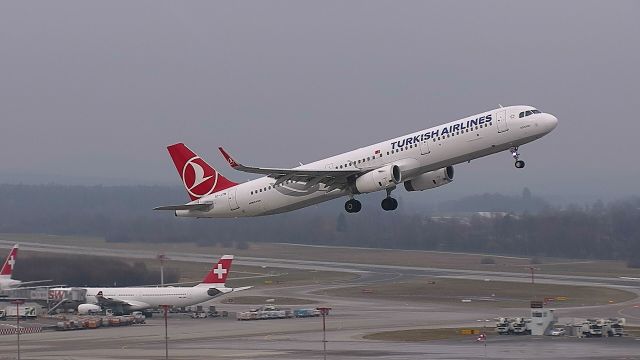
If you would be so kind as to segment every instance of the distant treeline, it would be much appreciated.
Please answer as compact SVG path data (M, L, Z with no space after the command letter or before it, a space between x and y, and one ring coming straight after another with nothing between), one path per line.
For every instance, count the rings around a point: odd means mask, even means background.
M377 201L364 201L362 213L346 215L338 201L281 215L244 219L189 219L177 218L166 212L151 211L154 206L180 203L186 201L182 189L167 187L114 187L0 185L0 233L37 233L104 236L108 241L119 242L139 241L146 242L191 242L229 246L246 247L248 242L282 242L410 249L486 252L530 256L546 256L627 260L640 267L640 198L635 197L607 204L600 202L587 206L552 207L525 189L522 195L512 196L486 194L440 204L440 212L405 210L402 206L395 212L382 212ZM477 212L494 212L490 217Z
M149 270L143 262L130 263L116 258L79 255L70 256L44 255L21 256L16 263L14 277L23 281L44 280L52 280L51 284L64 284L70 286L123 286L146 285L156 285L160 283L160 272ZM179 270L171 268L164 268L164 283L175 283L179 281Z

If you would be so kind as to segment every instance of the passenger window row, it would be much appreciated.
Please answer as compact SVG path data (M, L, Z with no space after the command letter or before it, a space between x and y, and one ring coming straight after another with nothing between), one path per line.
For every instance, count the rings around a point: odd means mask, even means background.
M343 165L335 166L335 169L341 169L346 168L353 165L359 164L363 164L368 161L374 160L376 157L375 155L366 158L360 159L356 161L351 161ZM446 138L452 137L466 133L474 130L474 128L462 130L442 136L433 139L434 143L437 140L443 140ZM418 144L410 144L407 146L398 148L398 149L387 151L387 155L401 152L418 146ZM268 186L261 189L259 189L249 192L253 195L261 192L265 192L272 189L272 186ZM492 121L487 123L475 126L475 130L486 127L492 126ZM288 180L278 185L277 186L282 186L286 183L292 183L292 180ZM537 109L535 113L541 113ZM381 158L382 154L377 155ZM522 112L520 117L523 117ZM277 187L275 185L274 184L273 188Z
M335 169L341 169L346 168L353 165L364 163L368 161L374 160L376 158L375 155L370 157L369 157L357 160L358 161L349 161L349 162L339 166L335 166ZM380 154L379 157L382 157L382 154Z
M292 183L295 181L289 180L286 181L277 185L269 186L259 189L250 192L251 196L260 192L265 192L268 190L274 189L277 187L281 187L286 183Z
M467 128L463 130L461 130L448 134L445 136L440 136L436 138L433 138L433 142L437 141L443 140L446 138L452 137L466 133L467 133L474 130L478 130L478 129L487 127L492 126L492 122L487 122L489 123L481 124L474 127L476 128Z

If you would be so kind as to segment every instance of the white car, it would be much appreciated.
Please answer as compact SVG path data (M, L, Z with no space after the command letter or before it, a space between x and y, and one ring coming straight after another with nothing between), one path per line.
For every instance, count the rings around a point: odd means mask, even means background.
M564 336L566 332L564 328L555 328L551 331L550 335L553 336Z

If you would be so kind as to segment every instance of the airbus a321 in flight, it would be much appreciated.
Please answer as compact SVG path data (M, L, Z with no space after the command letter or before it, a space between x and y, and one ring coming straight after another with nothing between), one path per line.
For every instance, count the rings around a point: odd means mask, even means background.
M176 216L187 217L230 218L269 215L291 211L344 196L349 198L345 204L345 210L350 213L361 211L361 203L353 197L359 194L383 191L387 194L380 204L384 210L395 210L399 204L390 194L400 183L410 192L430 189L450 183L454 177L453 165L508 150L514 158L516 168L523 168L525 164L518 151L520 146L538 139L551 132L557 125L557 117L530 106L509 106L496 109L430 128L293 168L268 168L243 165L228 154L223 148L218 148L232 168L249 173L261 174L266 176L240 184L228 180L182 143L167 146L169 153L192 201L186 204L158 207L154 210L173 210Z

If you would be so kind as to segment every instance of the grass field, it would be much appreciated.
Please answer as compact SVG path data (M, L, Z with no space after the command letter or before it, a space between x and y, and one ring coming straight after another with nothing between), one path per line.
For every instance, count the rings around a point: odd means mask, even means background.
M625 326L624 331L626 335L637 338L640 338L640 327L634 326Z
M477 338L477 334L474 335L462 334L463 329L455 328L440 328L438 329L415 329L379 332L365 335L363 338L369 340L388 341L417 342L437 340L442 340L454 338L466 338L473 340ZM488 334L494 334L494 327L486 328L464 328L467 330L483 331Z
M620 302L635 299L636 295L627 291L598 287L535 284L533 288L530 284L496 281L483 281L459 279L435 278L418 281L380 284L364 286L351 286L324 290L322 294L347 297L363 297L412 302L448 303L469 304L469 306L486 306L506 308L517 307L528 307L532 296L540 301L545 298L566 299L561 301L555 300L548 305L555 308L560 307L597 305Z
M277 305L307 305L316 304L317 302L307 299L296 298L282 297L275 297L253 296L235 296L231 295L220 301L223 303L238 304L261 305L267 303Z
M344 272L322 271L307 270L269 267L265 268L255 266L233 265L231 271L227 280L227 284L232 287L251 286L282 286L325 283L339 281L345 281L354 279L356 275ZM200 263L195 263L180 261L168 261L165 267L166 269L173 268L178 269L181 277L180 282L200 281L210 271L212 264ZM159 269L159 263L154 260L143 260L149 269L155 270Z
M321 271L270 267L266 268L255 266L233 265L227 281L228 285L232 287L251 286L283 286L328 283L353 279L358 276L352 273L332 271ZM201 281L210 270L216 258L212 257L212 263L177 261L168 260L165 264L165 271L177 270L180 275L178 282L188 286L194 285ZM24 252L20 253L20 258L26 258L34 256L59 259L60 264L70 264L70 259L84 255L62 254L47 254L43 252ZM149 270L160 270L160 263L154 259L125 258L117 257L118 260L131 264L143 262ZM159 277L157 283L161 283ZM139 284L143 285L154 285L152 284Z
M161 252L173 252L208 253L215 255L230 253L240 257L244 256L291 259L329 261L372 264L464 269L473 270L518 272L527 273L531 264L531 259L525 257L426 251L317 246L307 246L291 244L251 243L249 249L244 250L214 246L201 246L191 243L108 243L101 238L28 234L0 234L1 240L30 242L123 249L154 250ZM540 274L573 274L577 275L615 277L621 276L640 277L640 269L628 268L623 261L586 260L547 258L540 258L542 263L534 265ZM495 264L481 264L481 260L489 256Z

